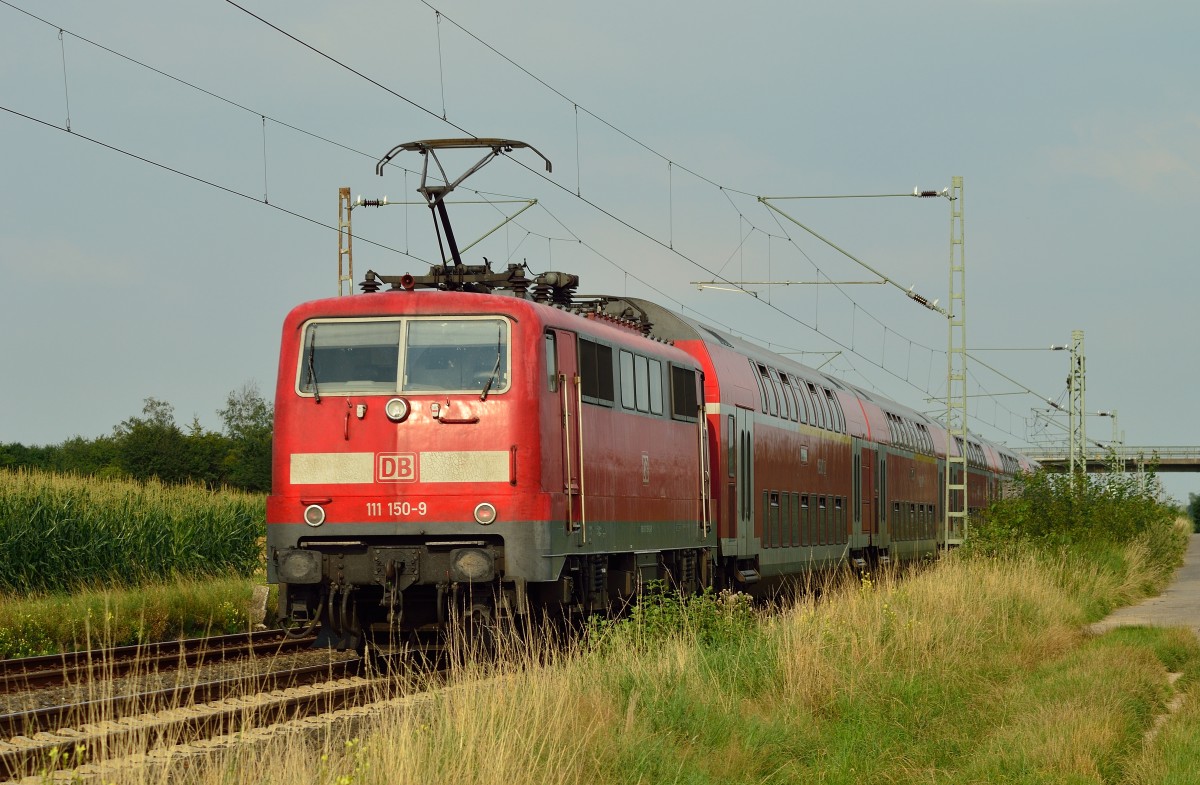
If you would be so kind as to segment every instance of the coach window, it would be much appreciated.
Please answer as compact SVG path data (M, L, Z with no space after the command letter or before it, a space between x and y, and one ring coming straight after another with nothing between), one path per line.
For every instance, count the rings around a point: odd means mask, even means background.
M773 384L776 390L779 403L779 417L787 419L795 419L794 414L794 405L790 399L790 390L787 389L787 385L781 381L780 374L774 367L768 369Z
M761 412L767 413L769 409L766 389L763 378L759 373L757 364L752 360L748 360L752 368L752 374L757 381L760 391Z
M827 497L821 495L818 499L819 517L818 527L819 531L817 544L822 545L830 544L829 533L829 525L828 516Z
M767 369L764 365L758 364L756 366L760 379L760 385L765 392L763 411L768 413L774 416L778 416L778 406L775 398L776 393L768 373Z
M816 426L817 422L813 403L809 396L806 383L802 380L798 379L794 379L797 396L802 405L803 413L801 414L802 420L807 424Z
M800 522L801 528L801 546L807 546L812 543L811 528L811 522L809 506L809 496L806 494L801 496L800 502L801 518Z
M786 373L780 371L779 375L783 393L787 403L788 414L788 418L793 421L797 421L797 407L792 386Z
M634 359L631 352L620 350L619 355L621 399L622 406L627 409L635 409Z
M547 374L548 388L550 392L557 392L557 379L558 375L557 358L556 335L552 332L545 333L545 353Z
M699 412L699 401L697 389L697 374L693 369L672 365L670 366L671 376L672 415L676 419L694 422L698 420Z
M579 368L582 399L588 402L611 407L614 402L614 379L611 347L583 338L579 338Z
M844 411L836 394L831 394L830 400L837 411L840 426L839 430L844 434L848 431Z
M833 430L844 433L845 429L842 423L840 407L837 404L836 399L832 391L827 388L823 388L827 404L829 407L833 424Z
M769 491L764 490L762 494L763 498L762 518L763 526L760 540L763 548L771 547L770 539L772 530L771 523L771 509L769 497Z
M818 426L823 429L829 429L829 424L828 415L824 407L824 403L821 399L822 397L814 384L808 382L809 391L813 400L816 416Z
M726 450L727 458L727 472L729 477L734 477L736 472L735 431L735 419L733 415L728 415L727 420Z
M771 547L778 547L782 544L781 527L781 513L780 494L777 492L771 492L770 497L770 505Z

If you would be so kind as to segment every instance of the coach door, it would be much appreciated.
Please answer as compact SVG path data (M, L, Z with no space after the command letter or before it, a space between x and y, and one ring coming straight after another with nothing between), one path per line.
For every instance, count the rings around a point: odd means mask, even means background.
M742 558L751 557L756 551L754 536L753 449L753 413L749 410L734 406L734 444L730 458L736 461L734 469L733 519L736 523L737 555Z
M874 544L878 528L877 512L878 508L875 465L877 458L877 451L864 446L860 439L854 438L854 458L853 475L855 534L860 535L858 539L859 547L868 546Z
M556 367L553 382L554 391L557 395L560 413L562 485L566 500L566 533L581 532L586 540L586 522L584 505L582 465L580 408L581 394L578 367L576 334L568 331L553 329L547 331L547 341L553 341Z
M879 530L879 510L876 472L877 450L864 448L861 451L860 482L862 532L867 536L868 544L875 544Z

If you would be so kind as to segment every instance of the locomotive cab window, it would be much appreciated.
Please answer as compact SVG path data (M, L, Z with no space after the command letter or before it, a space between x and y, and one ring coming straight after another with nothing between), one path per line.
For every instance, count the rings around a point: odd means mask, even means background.
M508 323L501 319L409 319L407 324L403 383L401 389L406 392L474 392L486 389L493 394L508 389L509 379Z
M384 321L345 321L310 323L304 333L298 372L298 391L310 395L348 393L390 393L396 391L401 327L400 320Z
M509 388L509 321L498 317L482 318L426 318L318 321L309 323L305 328L298 365L297 390L301 395L346 394L385 394L398 392L503 392Z

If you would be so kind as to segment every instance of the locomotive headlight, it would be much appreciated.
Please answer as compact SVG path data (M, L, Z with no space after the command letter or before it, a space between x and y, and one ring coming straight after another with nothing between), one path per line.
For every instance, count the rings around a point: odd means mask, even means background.
M398 423L403 421L410 414L410 403L404 398L397 397L389 400L385 406L385 413L389 420Z
M482 525L488 525L492 523L496 520L497 514L496 508L491 504L487 502L482 502L475 507L474 512L474 517L477 522Z
M305 523L312 527L317 527L323 524L326 519L326 513L320 505L314 504L308 506L304 512L304 517Z
M322 555L318 552L290 548L281 550L277 556L278 575L281 581L291 584L314 584L320 582L322 575Z

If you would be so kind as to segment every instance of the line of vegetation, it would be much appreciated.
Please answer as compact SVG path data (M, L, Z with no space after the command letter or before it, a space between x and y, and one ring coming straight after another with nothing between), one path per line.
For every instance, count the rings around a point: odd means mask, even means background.
M112 434L91 439L76 436L57 445L29 446L18 443L0 444L0 468L23 468L110 479L156 480L169 484L201 484L210 488L230 487L250 491L265 492L270 490L273 409L253 383L248 383L228 394L225 407L217 410L224 427L219 433L204 429L197 418L184 430L176 423L173 405L152 397L145 399L141 416L130 417L113 428Z
M260 580L236 576L205 578L183 578L126 589L114 588L48 593L27 597L0 597L0 658L18 658L89 649L136 645L151 642L245 632L262 619L267 590Z
M89 588L129 587L179 578L200 578L233 574L248 577L261 568L265 501L263 495L232 491L214 492L200 486L167 486L160 482L86 478L23 470L0 470L0 593L22 595L32 592L71 592Z
M764 613L738 594L708 594L690 599L656 595L618 623L593 623L584 642L566 650L515 647L500 662L458 661L453 688L431 690L424 700L381 713L353 738L286 738L267 750L245 746L192 773L201 782L270 782L494 781L512 783L960 783L1184 783L1200 768L1200 711L1187 707L1146 740L1175 690L1194 705L1200 694L1200 644L1188 630L1135 628L1091 636L1085 626L1113 608L1161 588L1179 562L1191 527L1179 525L1151 487L1127 495L1121 485L1032 477L973 527L979 545L909 575L844 576L800 597L782 612ZM1046 500L1057 519L1042 519L1033 502ZM1184 674L1171 688L1167 672Z

